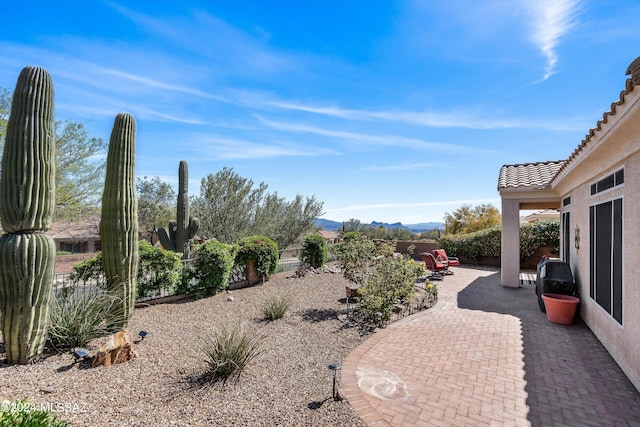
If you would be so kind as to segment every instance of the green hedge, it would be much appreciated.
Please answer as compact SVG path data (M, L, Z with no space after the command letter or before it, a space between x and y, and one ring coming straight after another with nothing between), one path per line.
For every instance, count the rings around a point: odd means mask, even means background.
M248 260L253 260L255 270L262 280L266 280L277 271L278 261L278 246L273 240L265 236L251 236L240 239L237 243L238 249L235 261L237 265L247 265Z
M328 254L326 239L319 235L313 234L306 237L304 243L301 256L301 261L308 263L311 267L317 268L322 267L326 262Z
M482 257L500 257L502 226L498 226L472 233L459 235L446 235L438 240L440 247L446 250L448 256L460 257L460 256L476 260ZM559 242L560 224L559 220L549 220L532 223L522 224L520 228L520 260L524 261L534 254L539 247L548 246L553 247L555 252L559 252Z
M194 254L195 258L191 266L191 270L189 277L195 279L196 283L189 282L186 287L183 285L180 290L185 293L194 293L199 294L203 291L205 295L213 295L222 290L227 288L237 249L236 245L228 245L212 239L196 247Z

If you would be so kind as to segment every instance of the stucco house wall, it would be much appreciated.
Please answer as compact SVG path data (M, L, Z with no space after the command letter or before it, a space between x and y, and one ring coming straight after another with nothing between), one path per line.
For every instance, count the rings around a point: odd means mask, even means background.
M570 252L569 261L581 291L580 315L609 352L628 375L636 387L640 388L640 264L640 161L640 90L634 90L627 99L630 109L616 121L602 128L597 139L589 142L594 145L583 161L578 161L556 178L557 186L563 200L570 196L572 203L561 208L561 213L570 212L568 248ZM622 315L622 326L590 297L590 231L589 207L620 198L623 202ZM590 194L590 185L620 169L624 169L624 184L594 195ZM576 246L576 234L580 238Z
M602 343L636 387L640 389L640 150L640 56L629 67L627 74L632 76L627 81L618 101L611 104L611 108L588 134L567 160L520 165L506 165L501 169L498 188L501 194L503 209L503 236L501 281L503 286L513 286L517 268L513 259L520 244L504 236L516 232L517 211L531 208L558 208L561 216L561 251L564 260L570 264L581 293L580 316ZM592 250L601 252L600 256L606 258L605 262L616 259L615 252L593 240L591 231L601 226L593 221L589 210L611 201L621 201L621 288L621 319L617 319L600 305L591 295L592 272L603 262L598 256L592 262ZM593 194L592 185L621 170L624 170L624 182ZM615 228L607 226L602 228L611 232ZM609 269L601 268L607 278ZM612 221L618 218L613 210ZM608 236L601 240L608 243Z

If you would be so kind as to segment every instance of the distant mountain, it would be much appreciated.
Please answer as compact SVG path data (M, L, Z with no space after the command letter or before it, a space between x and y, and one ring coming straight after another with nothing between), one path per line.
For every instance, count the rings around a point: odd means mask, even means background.
M382 226L387 229L398 228L402 228L407 229L414 233L418 233L435 229L444 229L444 223L438 222L432 222L404 225L400 222L392 223L386 223L374 221L368 225L376 228ZM341 230L343 223L326 219L317 219L315 223L317 227L327 230L333 231L336 230Z
M316 227L320 227L321 229L330 231L341 230L342 228L343 223L325 219L316 219L315 223Z
M416 233L426 231L437 229L441 229L444 230L445 226L445 224L441 222L428 222L426 223L409 224L405 226L405 227Z

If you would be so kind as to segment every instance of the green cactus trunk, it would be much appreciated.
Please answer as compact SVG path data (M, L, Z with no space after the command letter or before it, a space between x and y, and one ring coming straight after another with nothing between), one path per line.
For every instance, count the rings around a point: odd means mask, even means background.
M168 231L163 228L158 229L158 234L161 244L165 249L182 253L182 258L186 260L189 256L189 241L194 238L199 228L199 219L190 216L188 192L188 166L186 161L182 160L179 165L179 180L177 204L177 221L170 221Z
M188 245L189 237L188 226L185 222L189 220L190 209L189 211L188 188L188 167L186 161L181 161L179 165L179 180L177 206L177 227L175 235L175 247L177 251L181 251L184 258L188 257L189 246Z
M107 291L122 301L116 307L117 312L113 313L118 320L113 326L114 330L126 327L133 311L136 297L136 279L138 267L138 241L137 202L135 184L135 154L136 122L132 115L122 112L116 116L110 140L104 189L102 203L100 230L102 245L102 255L107 285Z
M50 229L55 203L55 152L53 106L53 85L51 77L47 71L38 67L25 67L19 76L14 93L2 161L2 175L0 179L0 215L3 227L7 233L0 238L0 305L2 329L8 364L26 364L44 351L48 325L48 313L55 263L55 245L52 239L43 233Z

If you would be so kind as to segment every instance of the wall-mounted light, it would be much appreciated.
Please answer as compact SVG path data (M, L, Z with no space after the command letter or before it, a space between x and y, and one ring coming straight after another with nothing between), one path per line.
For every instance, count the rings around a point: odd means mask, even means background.
M574 246L576 250L579 250L580 248L580 229L578 225L576 225L574 232Z

